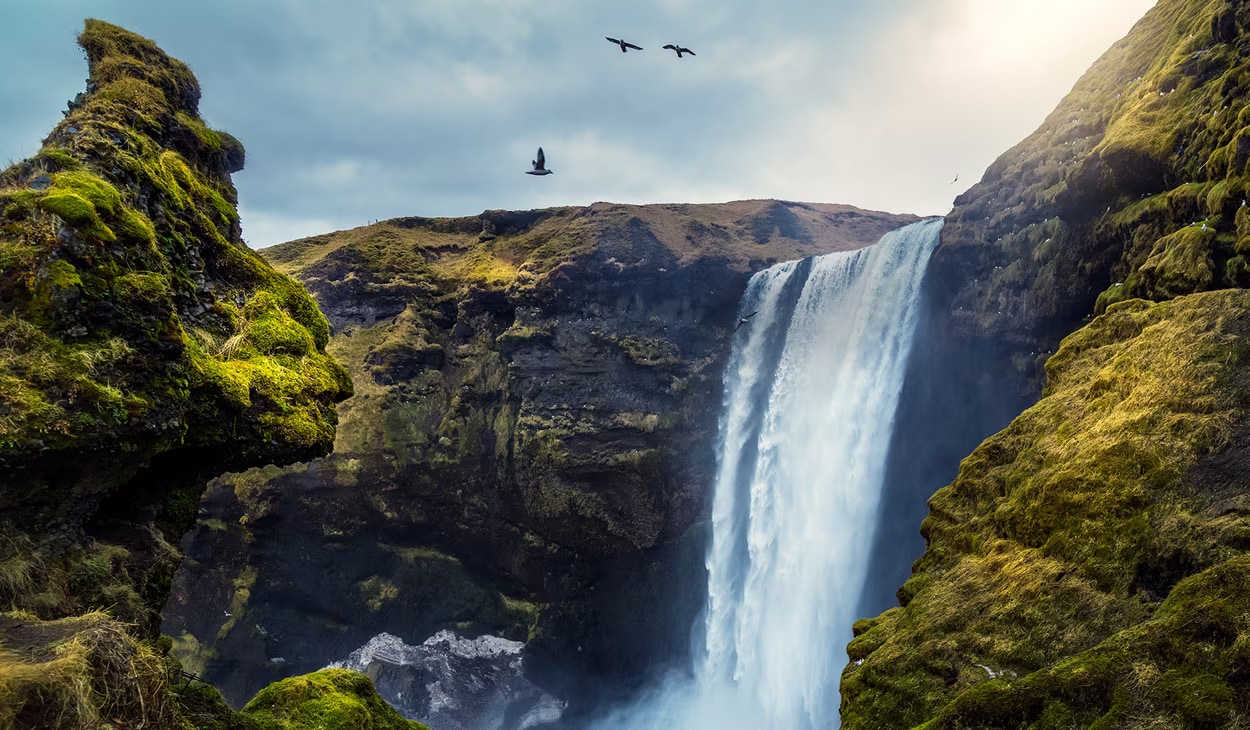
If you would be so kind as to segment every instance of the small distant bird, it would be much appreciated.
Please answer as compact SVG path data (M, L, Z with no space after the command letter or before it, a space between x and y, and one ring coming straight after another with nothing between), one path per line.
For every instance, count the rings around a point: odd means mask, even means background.
M957 173L956 175L952 180L950 184L953 184L958 181L959 177L959 176Z
M688 54L692 56L696 55L693 51L687 48L681 47L678 45L671 44L663 46L663 49L672 50L676 52L678 59L682 58L683 54Z
M643 50L642 47L629 43L623 40L615 39L608 37L604 37L609 41L618 45L623 53L627 52L628 49Z
M232 616L232 614L227 611L223 610L223 613L226 618L228 618Z
M743 325L748 323L749 320L757 314L758 314L758 310L739 319L735 327L734 332L738 331Z
M539 146L537 153L536 159L532 161L533 170L525 172L526 174L539 175L539 176L552 174L554 172L545 168L545 156L542 148Z

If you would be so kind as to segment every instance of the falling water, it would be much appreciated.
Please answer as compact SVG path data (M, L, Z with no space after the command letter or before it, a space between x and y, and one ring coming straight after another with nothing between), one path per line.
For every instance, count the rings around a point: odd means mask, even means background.
M916 321L919 287L927 261L940 236L941 219L918 223L888 234L870 248L775 266L752 277L741 304L741 317L756 313L737 333L726 375L713 513L713 536L708 555L708 599L701 647L696 651L694 680L670 687L605 723L609 727L712 727L829 728L838 726L839 681L873 542L890 435Z

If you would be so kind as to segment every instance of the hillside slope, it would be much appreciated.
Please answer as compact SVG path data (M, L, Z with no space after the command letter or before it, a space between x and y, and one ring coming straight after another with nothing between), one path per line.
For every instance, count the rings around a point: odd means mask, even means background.
M849 728L1239 727L1249 715L1247 566L1250 555L1250 486L1243 473L1248 432L1246 252L1250 249L1246 170L1250 73L1250 6L1223 0L1163 0L1098 62L1039 130L993 164L980 183L957 201L932 264L933 302L956 346L987 355L965 379L995 380L999 392L1034 393L1046 381L1041 400L965 458L953 483L932 497L922 530L928 547L898 594L901 606L858 624L843 682L843 724Z

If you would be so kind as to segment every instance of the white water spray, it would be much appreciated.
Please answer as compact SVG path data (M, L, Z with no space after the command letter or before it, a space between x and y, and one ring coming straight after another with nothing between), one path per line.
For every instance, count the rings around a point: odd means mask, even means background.
M888 234L873 247L775 266L752 277L741 304L741 315L759 312L737 335L726 375L718 470L712 515L713 536L708 555L708 599L703 647L694 658L694 680L665 688L645 702L618 713L605 726L633 728L687 728L762 727L795 730L837 728L840 678L872 547L892 427L916 323L920 282L943 225L940 219L921 222Z

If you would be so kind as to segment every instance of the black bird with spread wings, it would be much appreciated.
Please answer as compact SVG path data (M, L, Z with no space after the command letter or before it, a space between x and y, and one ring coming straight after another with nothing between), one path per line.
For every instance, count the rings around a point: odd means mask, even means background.
M735 327L734 332L737 332L743 325L748 323L751 318L758 314L758 311L755 311L739 319Z
M675 51L679 59L683 57L683 54L687 54L693 56L697 55L691 50L678 45L670 44L662 47L666 49Z
M643 48L623 40L615 39L608 37L604 37L609 41L618 45L623 53L627 52L628 49L643 50Z
M536 159L532 162L533 170L529 171L526 171L526 174L535 175L539 175L539 176L552 174L554 172L545 168L545 156L541 147L539 147L537 153Z

